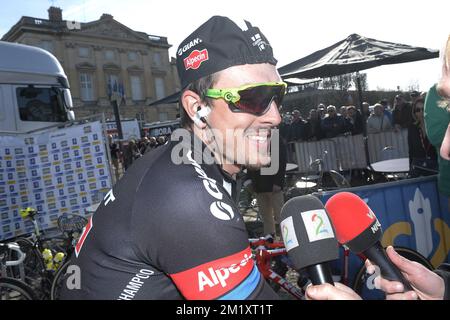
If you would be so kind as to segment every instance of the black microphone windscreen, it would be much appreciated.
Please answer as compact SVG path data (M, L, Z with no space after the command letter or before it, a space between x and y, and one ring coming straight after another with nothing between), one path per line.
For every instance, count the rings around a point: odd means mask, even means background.
M286 202L281 211L281 230L285 246L292 261L296 269L302 269L305 267L337 259L339 258L338 243L336 239L334 230L327 213L321 201L317 198L310 195L293 198Z

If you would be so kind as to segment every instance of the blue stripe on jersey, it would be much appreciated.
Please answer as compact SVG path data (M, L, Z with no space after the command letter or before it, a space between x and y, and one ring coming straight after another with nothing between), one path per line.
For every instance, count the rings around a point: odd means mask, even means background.
M258 284L260 280L260 275L259 271L255 265L252 271L246 279L242 283L222 297L218 300L244 300L254 291Z

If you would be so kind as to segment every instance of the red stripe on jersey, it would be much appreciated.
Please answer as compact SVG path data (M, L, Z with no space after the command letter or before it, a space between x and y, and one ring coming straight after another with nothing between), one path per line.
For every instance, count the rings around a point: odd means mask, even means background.
M86 238L92 228L93 224L92 220L92 216L91 216L83 230L83 232L77 243L75 247L75 252L77 258L78 256Z
M194 300L195 299L204 300L217 298L227 293L240 284L252 271L254 264L250 247L248 247L242 251L232 255L202 264L202 265L177 273L169 275L175 283L177 287L186 299Z

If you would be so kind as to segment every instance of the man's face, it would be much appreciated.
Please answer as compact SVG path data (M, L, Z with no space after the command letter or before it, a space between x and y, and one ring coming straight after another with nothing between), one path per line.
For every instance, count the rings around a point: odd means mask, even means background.
M329 116L330 117L332 118L336 116L336 110L332 108L328 108L330 109L327 109L327 112Z
M350 107L347 111L348 115L351 117L353 117L355 114L355 109L351 108Z
M404 101L403 97L399 96L398 95L395 99L395 103L400 106L403 106L404 102Z
M235 163L239 165L231 165L231 171L233 171L241 165L254 168L270 165L270 129L276 126L281 122L281 118L275 102L271 102L269 110L261 116L257 116L252 114L239 112L232 112L224 99L214 99L212 105L212 111L208 117L208 123L211 128L219 134L214 135L220 149L219 151L224 158L223 160L226 164ZM254 83L271 82L281 81L275 66L268 64L251 64L231 67L221 72L213 88L234 88ZM214 144L210 145L214 148Z
M310 118L312 119L316 119L318 118L318 114L317 110L312 109L311 111L310 109Z
M383 114L383 110L381 106L377 105L378 106L374 107L374 114L377 116L381 116Z

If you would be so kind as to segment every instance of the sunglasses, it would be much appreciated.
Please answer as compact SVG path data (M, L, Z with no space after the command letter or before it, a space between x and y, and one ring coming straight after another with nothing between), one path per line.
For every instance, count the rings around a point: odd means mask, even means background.
M280 109L282 101L286 93L287 84L283 82L268 82L266 83L259 83L242 86L238 88L208 89L205 96L210 98L217 99L222 98L228 103L229 107L232 112L240 112L249 113L258 116L262 115L269 110L272 102L276 104L278 109Z
M414 111L415 113L420 112L424 111L423 110L423 108L418 108L414 109Z

